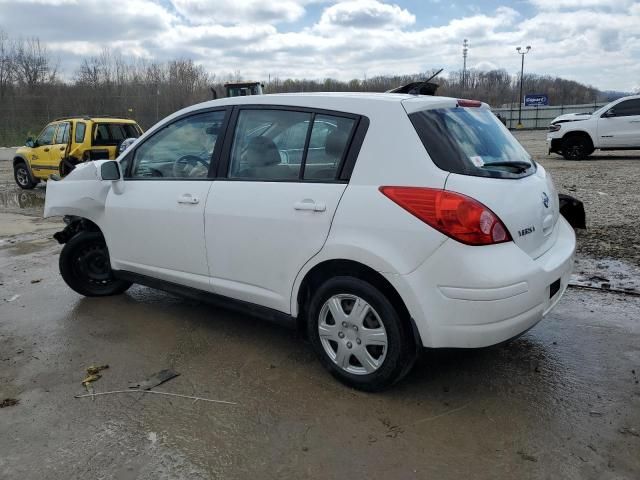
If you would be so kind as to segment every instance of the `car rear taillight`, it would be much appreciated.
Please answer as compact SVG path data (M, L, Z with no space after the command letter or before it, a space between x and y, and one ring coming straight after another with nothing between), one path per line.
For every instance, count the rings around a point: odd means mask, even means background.
M511 236L502 222L491 210L473 198L457 193L444 190L419 187L382 186L379 190L390 199L416 217L442 233L462 243L469 245L487 245L511 241Z
M462 99L458 99L457 102L457 106L460 107L481 107L482 103L480 101L476 100Z

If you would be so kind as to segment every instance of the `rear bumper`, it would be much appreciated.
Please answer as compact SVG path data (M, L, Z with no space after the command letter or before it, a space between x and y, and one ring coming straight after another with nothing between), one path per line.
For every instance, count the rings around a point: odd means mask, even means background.
M575 234L563 217L558 220L558 236L554 246L538 258L533 259L512 242L484 247L470 247L451 240L446 242L420 267L408 275L385 275L399 292L415 322L424 347L449 347L472 348L493 345L517 336L534 326L555 306L566 289L572 269L575 246Z

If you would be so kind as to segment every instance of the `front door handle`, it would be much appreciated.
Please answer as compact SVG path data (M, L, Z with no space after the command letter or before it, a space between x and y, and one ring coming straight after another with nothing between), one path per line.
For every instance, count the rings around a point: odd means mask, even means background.
M60 151L64 151L66 147L62 146L64 147L60 147Z
M305 211L324 212L326 209L326 204L315 201L311 199L305 199L294 203L294 209L300 211Z
M198 198L187 193L182 195L178 197L177 202L180 204L196 204L200 203Z
M44 152L48 152L49 150L49 148L44 148Z

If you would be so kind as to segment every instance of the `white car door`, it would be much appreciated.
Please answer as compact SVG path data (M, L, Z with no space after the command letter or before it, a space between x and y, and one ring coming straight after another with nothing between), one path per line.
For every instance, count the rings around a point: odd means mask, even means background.
M124 180L120 188L109 191L105 207L106 226L104 230L113 268L145 275L188 286L207 290L209 286L209 273L206 259L204 233L204 208L212 182L209 173L214 152L220 152L221 145L215 150L217 137L225 118L225 110L192 113L163 127L141 143L123 160Z
M336 208L347 185L338 178L359 118L354 116L316 114L310 111L290 109L242 107L235 111L230 125L235 125L234 133L227 136L221 162L221 169L208 198L205 213L206 246L213 292L289 313L292 288L296 276L304 264L321 249L327 237Z
M620 102L604 113L598 121L598 134L601 147L608 148L640 147L640 98L637 99L631 99Z

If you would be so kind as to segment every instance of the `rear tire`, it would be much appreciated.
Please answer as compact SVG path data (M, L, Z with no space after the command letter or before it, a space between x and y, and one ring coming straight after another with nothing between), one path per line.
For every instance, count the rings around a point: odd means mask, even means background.
M14 167L14 178L18 186L23 189L28 190L32 189L39 183L33 179L25 162L18 162Z
M357 278L348 276L339 276L328 280L318 288L312 297L307 309L307 333L313 348L323 366L336 378L348 386L361 390L373 392L382 390L401 380L411 368L417 356L417 350L410 326L401 317L387 297L371 284Z
M123 293L131 286L130 282L116 279L111 269L108 251L103 235L98 232L80 232L67 242L61 252L59 262L60 273L67 285L79 294L89 297L109 296Z
M583 160L594 151L593 147L590 140L582 136L571 136L564 139L562 147L563 157L567 160Z

